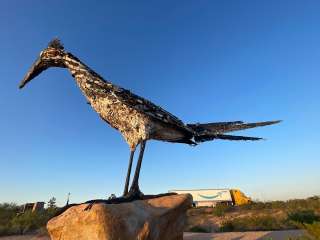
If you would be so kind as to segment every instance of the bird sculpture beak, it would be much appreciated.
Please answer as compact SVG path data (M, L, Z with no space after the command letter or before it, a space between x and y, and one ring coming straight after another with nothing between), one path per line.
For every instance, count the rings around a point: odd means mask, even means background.
M37 76L43 71L48 68L47 67L46 64L40 59L42 58L38 58L27 73L24 78L21 82L19 86L20 89L24 87L27 83Z

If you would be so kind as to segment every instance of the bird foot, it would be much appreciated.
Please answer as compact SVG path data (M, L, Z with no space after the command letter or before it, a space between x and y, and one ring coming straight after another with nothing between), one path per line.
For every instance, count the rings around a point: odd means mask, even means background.
M123 196L124 200L125 198L128 202L138 200L143 200L144 198L144 194L140 191L139 187L133 187L135 188L131 188L129 192L125 195Z
M85 211L91 210L94 204L102 203L107 204L118 204L122 203L131 202L137 200L142 200L144 199L144 195L138 188L137 190L133 190L131 191L127 194L121 197L105 200L104 199L100 199L92 200L85 202L87 205L84 210Z
M84 211L92 210L90 209L92 208L94 204L101 203L107 203L108 205L109 201L110 200L99 199L95 199L97 200L91 200L84 203L89 204L85 207Z

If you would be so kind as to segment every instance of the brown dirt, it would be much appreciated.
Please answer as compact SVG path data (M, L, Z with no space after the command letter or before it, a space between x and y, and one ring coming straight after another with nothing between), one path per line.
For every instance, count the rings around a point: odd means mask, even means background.
M268 231L246 232L239 232L217 233L185 233L184 236L184 240L238 240L270 240L268 239L277 240L282 240L292 238L296 238L303 235L305 233L301 230L288 230L284 231Z

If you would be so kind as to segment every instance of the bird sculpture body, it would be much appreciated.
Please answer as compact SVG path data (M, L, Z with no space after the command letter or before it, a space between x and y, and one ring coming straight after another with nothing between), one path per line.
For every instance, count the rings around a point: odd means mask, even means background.
M86 98L88 102L104 121L114 128L120 131L130 148L130 154L128 170L124 189L123 198L130 200L141 199L143 196L139 188L139 177L146 141L151 139L170 142L183 143L193 145L206 141L217 139L232 140L260 140L261 138L241 136L227 135L224 133L233 131L274 124L280 121L272 121L252 123L244 123L240 121L199 124L185 124L175 116L147 100L134 94L129 91L114 84L104 79L72 54L65 51L63 46L57 38L49 43L48 47L41 52L39 57L28 72L19 87L23 88L27 83L49 67L60 67L69 69L77 84ZM133 181L129 191L130 176L135 149L140 143L140 152Z

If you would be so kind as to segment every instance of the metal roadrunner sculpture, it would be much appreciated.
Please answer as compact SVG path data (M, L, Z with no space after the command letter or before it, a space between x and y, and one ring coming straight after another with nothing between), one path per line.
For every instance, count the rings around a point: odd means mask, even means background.
M51 67L55 67L68 68L80 89L90 104L103 120L121 133L129 145L130 149L130 154L128 170L122 199L129 201L137 199L143 199L143 195L139 188L139 177L146 141L151 139L169 142L182 143L193 145L203 142L217 139L230 140L259 140L262 138L242 136L227 135L224 133L278 123L280 121L271 121L251 123L244 123L240 121L228 122L220 122L200 124L185 124L175 116L160 107L145 99L136 95L125 89L115 85L104 79L72 54L65 51L63 46L58 39L54 39L49 43L48 47L41 52L39 57L28 72L18 88L23 88L28 82L37 76L43 71ZM140 143L140 151L134 176L131 186L129 191L129 185L131 169L135 150Z

